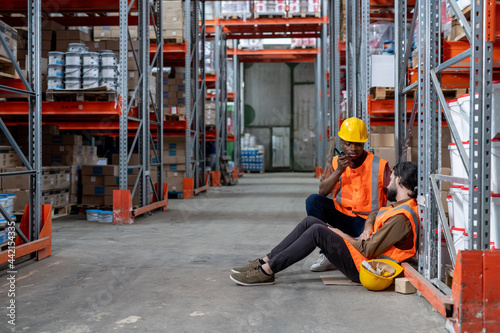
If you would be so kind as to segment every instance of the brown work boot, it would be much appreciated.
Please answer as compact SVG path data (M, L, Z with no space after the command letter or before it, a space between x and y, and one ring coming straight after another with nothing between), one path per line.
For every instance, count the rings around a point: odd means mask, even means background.
M270 285L275 283L274 275L268 275L263 272L260 265L255 268L247 271L247 272L238 273L234 273L230 275L231 280L235 282L240 285L247 286Z
M252 269L260 265L260 259L258 258L252 261L249 261L249 264L246 265L241 267L235 267L231 269L231 272L234 273L242 273Z

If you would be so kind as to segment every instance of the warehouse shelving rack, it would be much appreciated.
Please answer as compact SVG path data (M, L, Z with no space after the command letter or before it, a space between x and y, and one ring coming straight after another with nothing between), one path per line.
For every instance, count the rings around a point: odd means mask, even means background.
M241 73L236 73L240 63L262 62L287 62L291 63L304 62L316 62L316 75L322 78L327 78L327 45L328 31L327 27L328 21L325 10L321 17L266 18L228 19L223 19L216 17L213 23L214 27L206 29L209 37L223 36L221 40L219 54L227 53L229 58L238 59L234 65L235 70L235 82L239 82L240 78L236 78ZM279 49L245 50L239 49L235 46L231 49L225 48L225 41L244 39L259 39L262 38L318 38L318 47L305 49ZM327 138L328 110L329 106L328 99L328 84L327 80L322 80L322 84L316 88L316 110L318 122L316 124L316 153L317 165L322 165L325 157L328 143ZM227 138L220 130L226 122L222 123L225 107L217 107L219 127L215 130L223 135L218 139L222 143L216 150L223 153ZM240 88L236 83L235 100L235 114L241 115L239 110L241 98ZM240 145L238 133L235 133L235 148ZM221 106L225 104L225 94L221 94L220 102ZM234 122L233 128L241 128L241 123ZM241 160L235 158L235 166L241 165ZM328 8L327 1L323 1L323 8ZM220 75L221 81L219 87L223 86L224 79ZM220 65L222 70L225 62L221 60ZM325 50L324 54L319 50Z
M185 90L186 94L185 98L186 112L186 176L183 187L183 194L184 198L191 198L193 195L208 189L208 180L206 177L206 140L205 117L206 80L205 67L205 57L204 48L206 37L205 8L205 1L193 0L184 2L185 28L186 49L185 56L185 77L186 81Z
M29 148L29 157L25 156L18 144L12 136L7 126L0 116L0 129L9 141L25 167L28 171L20 172L1 173L0 177L5 177L25 174L29 174L29 201L20 224L16 225L4 208L0 206L0 212L7 221L9 228L14 227L17 237L14 244L9 243L9 249L0 253L0 263L9 262L10 271L15 271L15 259L36 252L36 258L40 260L51 255L51 244L52 239L51 230L51 205L41 205L42 148L41 137L42 114L41 99L41 8L41 1L28 1L23 10L27 12L26 23L30 30L28 37L28 43L29 47L28 54L29 61L27 67L28 78L25 79L14 55L11 51L3 36L0 36L2 46L15 68L17 75L21 78L25 90L2 86L1 89L27 97L28 135L28 141L32 143ZM11 242L15 239L9 236Z
M500 253L488 251L489 245L490 219L491 133L493 58L493 44L500 29L496 21L496 3L480 0L471 2L471 24L468 23L455 1L448 2L454 14L459 21L470 43L470 48L441 64L441 42L440 1L418 0L409 34L406 29L408 3L404 0L399 0L395 2L396 22L396 45L397 63L395 116L396 122L396 146L401 142L399 138L405 139L407 144L415 118L418 124L419 150L419 236L419 274L405 263L405 274L438 311L447 319L447 327L455 332L470 331L495 330L498 326L498 315L499 289L496 279L499 275ZM470 154L465 151L441 88L440 75L446 69L470 57L470 143ZM469 237L469 249L456 254L448 223L442 205L437 182L450 182L468 185L469 191L468 223ZM456 144L468 177L462 178L441 175L441 137L442 115L442 110ZM455 271L452 289L442 283L439 269L441 232L443 232ZM418 16L418 80L407 85L409 51L415 26L415 16ZM408 121L408 106L405 102L405 93L416 88L415 102ZM398 160L406 160L405 145L397 150Z
M158 144L154 144L154 138L162 137L164 129L162 99L159 93L154 100L149 91L149 79L153 67L157 67L161 73L163 65L163 45L161 16L161 1L154 2L129 0L111 1L88 1L76 0L55 7L48 3L41 2L41 14L62 13L68 15L79 12L88 12L99 13L103 16L93 17L80 17L76 20L60 17L55 19L69 26L91 26L105 21L98 17L107 17L106 22L118 22L120 29L120 95L118 103L108 102L65 102L64 106L57 102L43 102L39 101L41 116L47 117L47 124L57 124L63 129L84 129L89 131L118 130L120 191L114 193L114 223L133 223L134 217L158 208L166 209L168 203L163 186L155 186L151 180L151 172L158 172L158 184L163 184L163 153L162 140L158 140ZM140 74L139 83L134 89L132 99L128 100L127 61L128 44L131 40L128 26L136 22L140 43L137 51L131 44L132 51ZM20 121L17 116L29 113L26 108L15 102L8 102L10 107L1 113L8 116L13 124ZM26 8L20 5L18 1L4 0L1 11L11 13L26 12ZM149 29L151 22L157 37L158 43L150 60ZM127 176L130 169L136 169L139 176L131 194L128 189ZM138 151L140 158L140 165L129 165L130 156L134 150ZM131 197L139 190L140 203L137 209L132 208ZM1 17L6 22L12 24L20 19L16 17ZM159 75L156 84L157 91L161 91L162 83ZM128 144L129 131L132 131L133 140L130 148ZM151 163L150 148L154 152L156 163ZM118 16L108 17L105 13L118 12ZM131 12L137 12L137 17L130 22ZM46 15L43 19L52 19L52 16ZM132 107L136 100L139 107ZM72 121L77 116L80 122ZM36 47L40 53L40 43ZM41 75L38 67L37 75ZM150 112L150 104L153 112Z

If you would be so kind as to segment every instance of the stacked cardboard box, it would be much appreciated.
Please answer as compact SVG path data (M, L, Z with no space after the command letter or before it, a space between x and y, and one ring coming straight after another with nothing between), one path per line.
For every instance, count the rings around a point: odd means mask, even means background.
M176 72L173 78L168 78L167 74L164 74L163 85L163 103L164 109L168 109L173 106L181 107L185 106L185 73L183 68L176 68ZM168 113L169 110L166 110L165 113Z
M205 125L208 126L213 126L215 125L216 117L216 103L211 101L206 101L205 104Z
M21 161L18 156L13 149L12 146L0 146L0 168L13 167L21 165Z
M62 52L66 52L70 43L85 43L90 41L90 35L80 30L58 30L56 33L57 39L56 50Z
M3 21L0 21L0 32L2 35L4 39L14 56L18 55L17 54L17 42L18 36L17 30L4 23ZM0 43L0 56L4 57L8 59L8 55L7 50L2 46L4 45Z
M184 24L183 1L162 1L162 12L163 34L163 39L174 38L180 43L184 40ZM154 30L150 32L150 39L153 34L153 39L157 39L155 35Z
M41 182L42 188L42 204L50 204L54 208L66 206L70 204L70 167L43 167L42 170ZM16 200L14 204L14 211L19 212L23 212L27 203L28 205L29 195L29 175L25 174L26 175L20 175L2 178L2 191L5 193L12 193L16 194ZM14 167L12 168L6 168L2 169L2 172L18 172L28 170L24 167Z
M82 140L82 136L78 135L54 135L44 141L48 143L44 148L45 153L43 154L42 163L44 165L65 165L69 166L80 165L97 165L98 160L96 147L83 145Z
M119 40L120 38L120 27L118 26L95 26L94 29L94 41L109 40ZM137 29L129 29L129 32L132 39L137 39L138 37L137 33Z
M182 192L183 180L185 174L186 166L185 162L186 160L185 137L180 136L178 137L164 137L163 142L164 152L163 150L164 178L163 182L168 183L168 192ZM157 183L158 181L156 172L151 172L151 178L153 183ZM150 156L154 156L153 151ZM152 158L153 163L156 161Z
M113 191L119 189L119 167L115 165L98 166L84 165L82 168L82 204L90 206L113 206ZM129 175L129 190L133 191L134 183L137 178L137 174L133 175ZM138 190L132 199L134 205L137 205L139 201L139 193Z

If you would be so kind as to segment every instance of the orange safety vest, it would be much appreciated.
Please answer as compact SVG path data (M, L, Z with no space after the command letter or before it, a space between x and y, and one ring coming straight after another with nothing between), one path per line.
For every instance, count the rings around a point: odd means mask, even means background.
M382 228L385 223L392 217L396 215L403 214L410 220L413 233L413 247L408 250L402 250L392 246L383 253L380 257L387 257L399 263L414 256L416 252L416 246L417 236L416 223L418 223L418 205L415 198L395 207L383 207L378 213L373 228L375 233ZM356 267L359 272L362 261L372 259L374 258L367 258L354 247L348 240L343 239L347 246L352 257Z
M367 151L367 156L362 165L355 169L347 167L332 191L332 196L336 209L343 214L350 216L359 216L366 219L372 211L377 211L387 204L387 195L383 189L384 181L384 172L388 162ZM332 159L332 166L335 171L338 164L338 155Z

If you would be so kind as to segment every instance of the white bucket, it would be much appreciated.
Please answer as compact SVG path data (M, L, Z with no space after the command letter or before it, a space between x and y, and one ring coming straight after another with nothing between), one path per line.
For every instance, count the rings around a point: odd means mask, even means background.
M78 80L81 76L81 66L77 65L67 65L65 69L65 77L66 79L71 78L78 78Z
M459 152L456 143L449 143L448 148L450 153L451 169L451 175L454 177L467 178L467 175L465 167L459 154ZM467 141L462 143L464 146L465 151L467 152L468 156L470 155L469 142Z
M118 75L116 66L101 66L101 77L106 78L117 78Z
M88 49L85 44L81 43L70 43L68 46L68 52L75 52L79 53L86 52Z
M81 53L75 52L69 52L65 54L65 65L68 66L81 66L81 62L82 58L81 57Z
M50 77L58 77L63 78L64 76L64 66L62 65L48 65L48 71L47 76Z
M82 58L83 66L99 66L99 53L95 52L87 52L89 53L84 53L82 54Z
M117 55L111 52L104 52L100 54L101 58L101 66L117 66L118 62L117 59Z
M490 241L491 249L500 249L500 193L491 193L491 204L490 209L491 213L490 218Z
M448 105L450 109L452 119L456 127L458 132L461 139L459 140L463 141L462 136L462 113L457 99L449 101ZM452 142L455 142L453 138L452 136Z
M458 100L459 105L462 112L462 130L463 136L461 136L463 142L464 141L469 141L470 139L470 94L466 94L459 97ZM478 96L478 94L475 95Z
M103 210L93 209L87 209L86 211L87 221L93 221L97 222L98 220L99 213L103 212L101 211Z
M98 216L98 222L103 223L112 223L113 212L111 211L101 211Z
M68 89L81 89L81 82L80 78L66 78L65 83L65 88Z
M64 65L65 61L65 56L64 52L63 52L52 51L48 53L49 58L48 59L48 65Z
M500 193L500 139L492 139L491 144L491 191L495 193Z
M47 89L64 89L63 77L51 77L49 76L47 80Z
M465 239L464 234L465 230L466 229L453 227L451 230L454 244L455 250L458 254L458 251L463 250L464 250L468 247L468 243L465 243Z
M462 214L463 218L463 228L465 228L465 232L468 233L469 231L469 215L468 217L469 211L469 188L467 187L462 187L460 191L461 191L459 196L460 196L462 200L462 204L463 212ZM454 215L455 220L456 222L457 216L458 215Z
M117 78L109 78L103 77L102 79L101 77L100 84L98 85L103 86L107 86L113 89L117 90L118 88L118 83Z
M447 202L448 210L449 226L451 227L455 226L454 221L453 203L453 200L451 195L449 195L446 200Z
M83 81L83 89L90 88L94 88L99 86L99 78L90 78L84 77L82 81Z
M84 65L83 67L82 76L84 79L87 78L98 79L99 77L99 66L93 65Z
M6 198L8 197L0 197L0 205L1 205L6 209L8 199ZM5 225L5 222L6 220L2 214L0 214L0 225Z
M450 185L450 192L452 199L452 207L453 223L453 227L460 228L465 228L465 222L466 218L464 215L464 204L461 190L463 186L459 185Z

